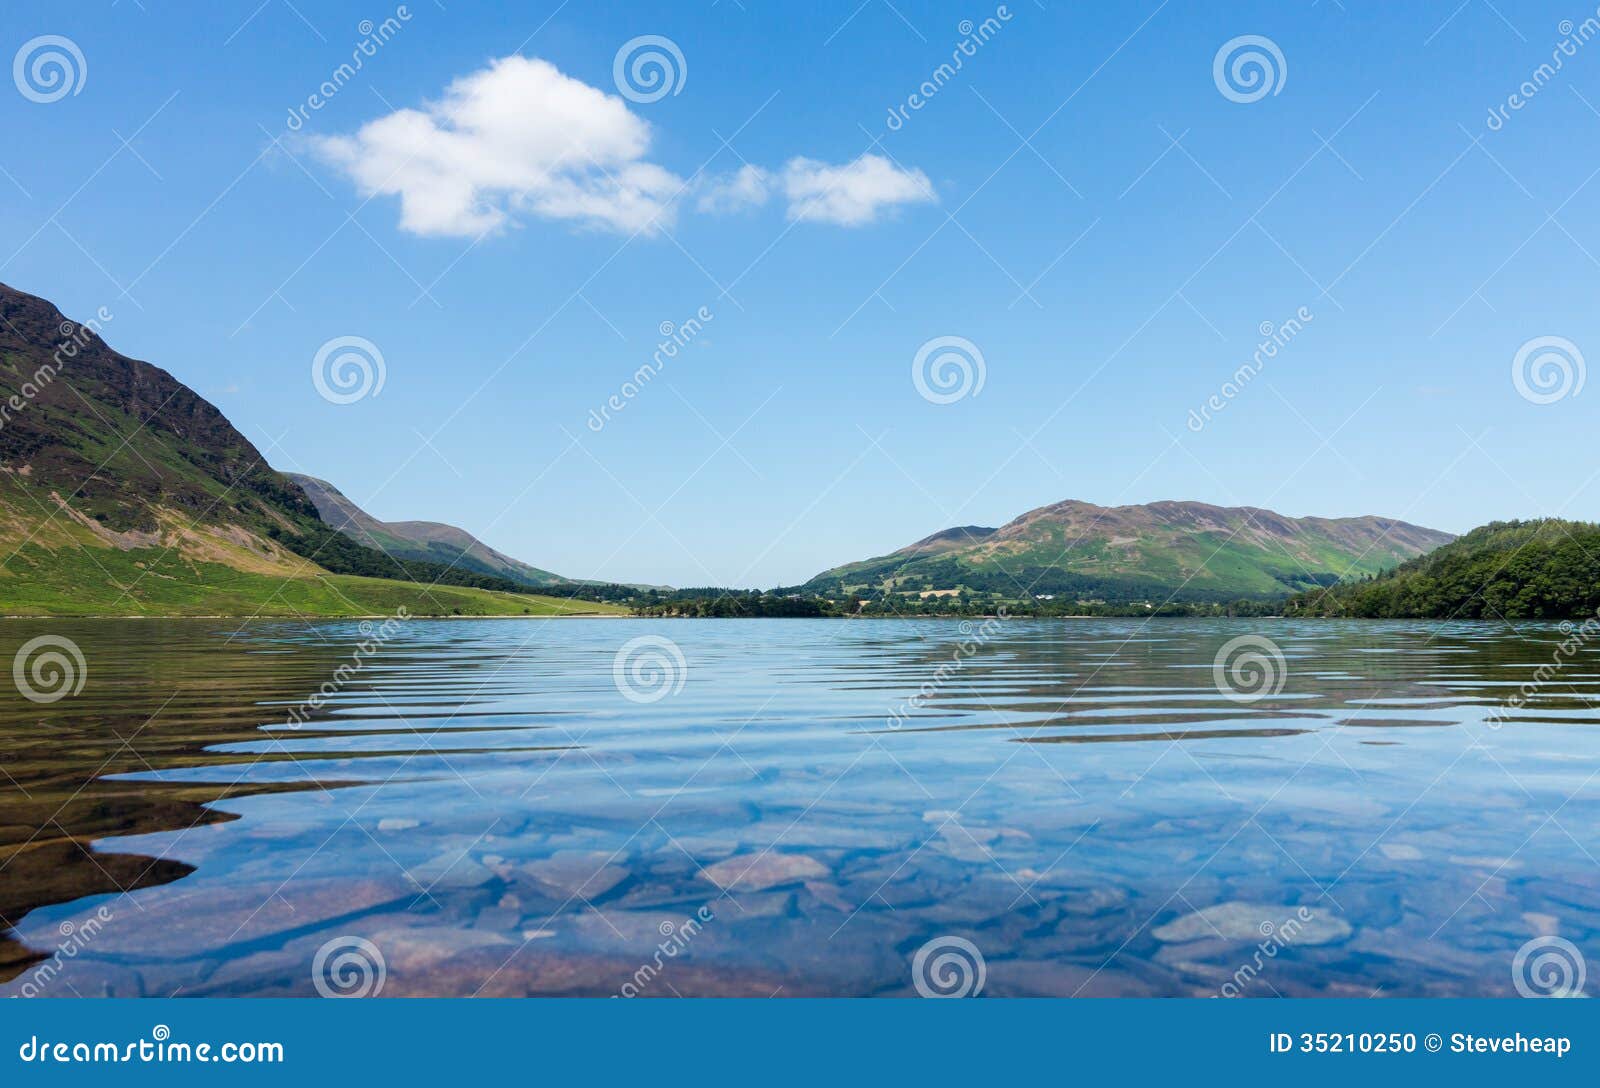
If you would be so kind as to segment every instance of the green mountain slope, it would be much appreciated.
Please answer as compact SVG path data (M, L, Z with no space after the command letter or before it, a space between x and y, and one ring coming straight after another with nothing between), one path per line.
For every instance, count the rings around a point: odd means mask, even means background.
M1034 510L997 529L971 526L943 531L891 554L828 570L804 585L804 590L832 595L876 591L917 596L957 591L1017 599L1045 595L1114 602L1197 602L1279 598L1310 587L1331 585L1343 576L1376 572L1450 541L1452 535L1385 518L1291 518L1259 508L1223 508L1195 502L1166 502L1110 508L1069 500Z
M1448 544L1375 577L1296 597L1284 605L1286 614L1313 616L1338 615L1375 618L1546 619L1593 617L1600 611L1600 525L1556 519L1488 523Z
M329 482L301 474L285 473L286 477L298 485L311 501L324 522L359 543L398 558L438 563L534 586L570 584L568 579L522 562L490 548L463 529L443 523L423 521L384 522L367 513Z
M361 546L325 525L302 488L267 465L259 451L210 404L162 369L117 353L102 340L96 323L71 322L47 301L0 284L0 615L109 614L346 615L387 613L402 605L415 614L504 614L617 611L585 602L540 599L513 592L527 587L504 578L391 556Z

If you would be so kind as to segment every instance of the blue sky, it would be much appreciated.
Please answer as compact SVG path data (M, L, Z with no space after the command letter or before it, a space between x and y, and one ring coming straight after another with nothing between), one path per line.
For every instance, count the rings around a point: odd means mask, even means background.
M112 345L165 367L217 404L281 468L325 476L379 517L449 520L523 560L572 576L681 584L783 585L954 524L993 524L1065 497L1113 505L1177 497L1329 516L1381 513L1456 532L1493 518L1549 514L1595 518L1600 496L1591 450L1599 395L1548 369L1526 398L1512 381L1519 350L1542 337L1599 358L1600 41L1576 42L1592 7L1490 3L1008 4L818 4L490 4L372 3L170 5L13 3L6 52L47 34L69 38L83 58L77 92L46 103L0 94L0 279L84 316L107 306ZM320 396L310 373L319 348L340 336L368 339L383 355L382 392L342 405ZM983 386L946 405L919 395L912 366L925 342L960 336L982 354ZM619 49L646 34L671 40L676 93L630 101L613 77ZM598 433L585 422L656 352L664 322L678 328L704 308L712 318ZM1212 63L1225 43L1248 34L1271 40L1271 94L1217 80ZM1313 317L1233 397L1220 392L1262 340L1303 309ZM305 106L376 23L398 27L319 109ZM949 78L934 75L985 18L992 28ZM889 115L930 79L940 85L890 128ZM1186 421L1214 395L1227 405L1196 430ZM1488 122L1526 80L1534 93ZM1568 41L1559 71L1535 74Z

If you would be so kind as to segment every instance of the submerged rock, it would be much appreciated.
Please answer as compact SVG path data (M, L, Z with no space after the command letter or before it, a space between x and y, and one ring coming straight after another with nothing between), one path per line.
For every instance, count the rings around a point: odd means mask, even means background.
M1349 924L1326 910L1306 907L1255 904L1235 901L1215 905L1181 917L1152 931L1157 940L1172 943L1209 939L1246 942L1274 939L1285 945L1316 945L1345 940L1352 932Z
M602 897L628 878L629 871L608 863L613 855L601 852L562 851L542 860L524 863L519 870L559 899L577 899L592 900Z
M371 934L371 943L380 950L391 973L412 973L423 975L451 961L490 949L500 950L501 957L517 947L517 942L505 935L482 930L460 928L449 926L385 928Z
M494 879L494 875L486 866L470 857L463 851L449 851L407 870L407 876L420 888L428 891L453 888L465 889L478 887Z
M1403 843L1386 843L1379 844L1379 851L1389 860L1400 861L1417 861L1423 858L1422 852L1415 846Z
M829 875L829 870L819 862L805 855L768 852L756 855L740 855L724 860L706 868L701 875L726 891L740 890L757 891L818 879Z

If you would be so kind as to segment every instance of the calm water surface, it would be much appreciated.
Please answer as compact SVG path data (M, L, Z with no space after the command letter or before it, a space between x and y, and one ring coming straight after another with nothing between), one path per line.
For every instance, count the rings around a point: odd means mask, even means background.
M856 621L411 621L365 658L351 656L370 634L354 623L74 622L0 624L5 659L41 633L71 639L88 669L82 692L51 703L27 702L6 685L0 741L0 995L293 995L374 987L393 994L914 995L917 950L960 937L982 955L984 995L1513 995L1513 957L1531 938L1556 935L1600 956L1600 674L1589 648L1561 659L1556 626L1258 621ZM1282 690L1247 704L1224 697L1212 669L1219 650L1242 635L1263 635L1282 650ZM1566 663L1502 724L1490 717L1541 665Z

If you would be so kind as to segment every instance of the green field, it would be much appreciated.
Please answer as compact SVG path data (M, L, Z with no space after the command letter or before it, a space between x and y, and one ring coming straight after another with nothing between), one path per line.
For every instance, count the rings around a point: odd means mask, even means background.
M219 564L192 561L175 550L68 547L49 549L27 544L0 569L0 616L154 616L324 617L389 616L402 607L417 616L499 616L628 615L627 609L602 603L447 586L429 587L400 581L325 573L300 578L243 571Z

